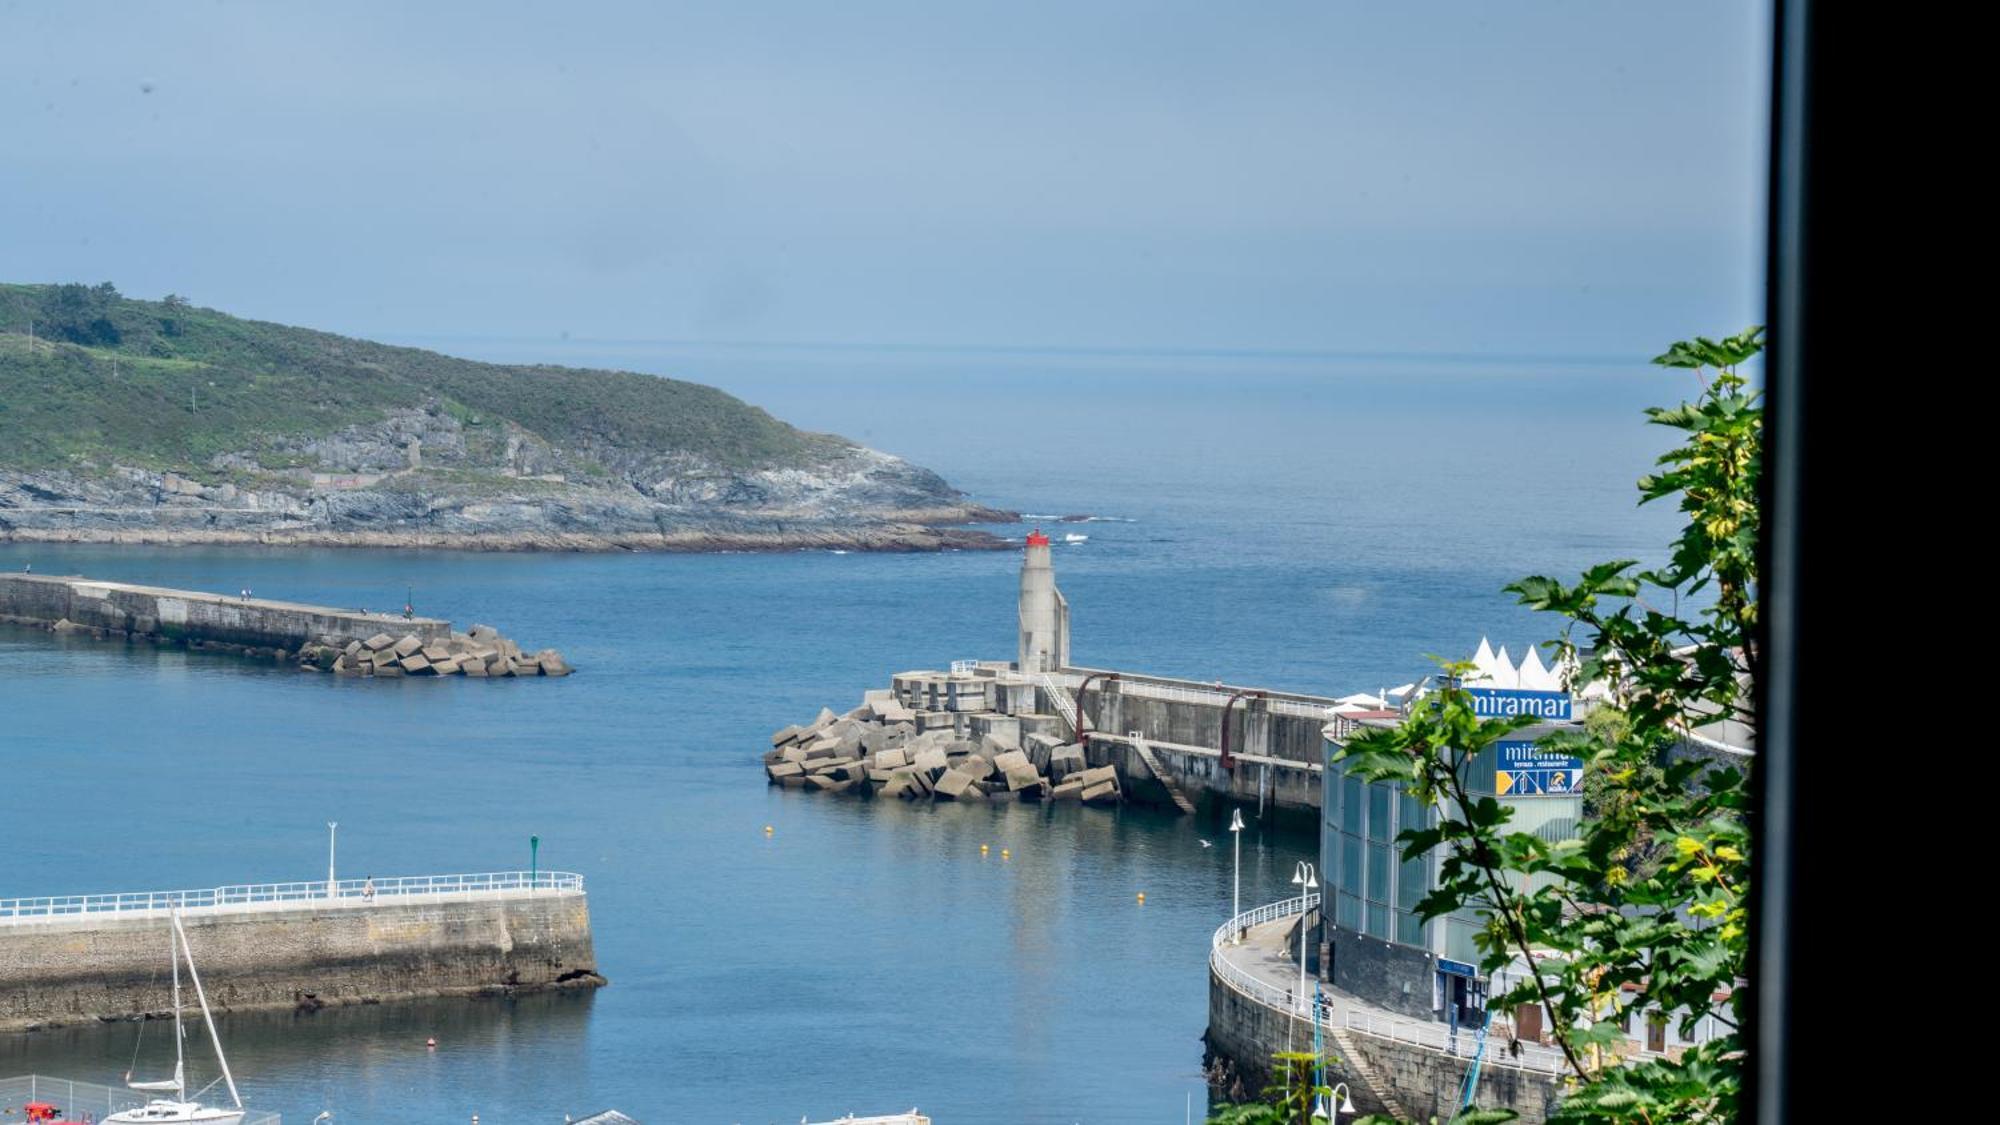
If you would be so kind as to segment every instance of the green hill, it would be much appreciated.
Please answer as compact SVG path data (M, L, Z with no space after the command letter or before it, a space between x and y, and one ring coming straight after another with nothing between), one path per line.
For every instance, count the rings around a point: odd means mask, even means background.
M124 298L109 285L7 285L0 290L0 468L29 469L112 462L155 468L199 468L219 454L289 445L275 439L327 434L430 404L449 412L463 425L469 445L513 425L588 463L592 451L674 451L720 467L736 469L812 464L852 447L842 438L802 432L713 387L629 372L488 364L232 316L170 297L160 302ZM31 363L28 348L31 323L36 347Z

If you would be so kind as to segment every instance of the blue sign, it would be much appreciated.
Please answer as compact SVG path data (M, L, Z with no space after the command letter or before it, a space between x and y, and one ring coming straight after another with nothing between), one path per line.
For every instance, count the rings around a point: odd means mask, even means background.
M1572 699L1567 691L1542 691L1480 687L1468 687L1466 692L1472 703L1475 714L1482 718L1500 718L1522 716L1565 722L1572 720Z
M1495 783L1496 794L1502 796L1566 796L1578 793L1582 784L1583 764L1580 759L1524 741L1495 743L1498 756Z
M1471 978L1477 975L1475 967L1469 964L1458 962L1452 960L1440 958L1437 965L1438 971L1450 975L1454 975Z

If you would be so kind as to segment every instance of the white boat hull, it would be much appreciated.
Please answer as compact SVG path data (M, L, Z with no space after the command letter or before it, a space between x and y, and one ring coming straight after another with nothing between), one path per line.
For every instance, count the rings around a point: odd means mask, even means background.
M197 1103L156 1100L143 1107L119 1112L101 1119L103 1125L175 1125L181 1123L204 1125L240 1125L245 1115L245 1110L206 1107Z

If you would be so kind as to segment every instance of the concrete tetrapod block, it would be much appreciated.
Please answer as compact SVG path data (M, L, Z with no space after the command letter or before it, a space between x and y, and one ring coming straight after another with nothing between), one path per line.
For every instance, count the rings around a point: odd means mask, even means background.
M837 720L837 716L829 709L823 707L808 729L815 732L819 731L831 725Z
M784 746L803 732L803 728L796 725L789 725L773 733L771 741L773 748Z
M929 773L934 776L936 771L941 771L948 768L948 757L942 749L930 748L921 751L914 757L912 764L919 773Z
M444 659L433 661L431 665L432 673L438 675L454 675L459 673L461 669L459 661L447 655Z
M1079 800L1084 789L1083 783L1076 779L1071 779L1058 784L1050 791L1049 796L1052 801L1062 801Z
M973 787L974 779L968 775L953 769L945 772L938 780L933 792L934 798L940 800L957 800Z
M963 761L957 764L955 768L967 773L976 780L983 780L993 775L995 771L993 762L982 756L974 754L966 756Z
M772 780L780 780L785 777L799 775L803 771L797 763L787 762L780 762L767 767L767 773Z
M405 658L420 652L423 646L421 641L415 635L406 635L391 646L391 650L399 657Z
M1064 781L1074 775L1079 775L1088 768L1084 754L1080 746L1070 745L1058 749L1051 757L1048 764L1049 777L1056 782Z
M821 738L805 747L805 754L808 759L821 759L834 757L839 755L841 743L838 739Z
M797 745L791 745L783 748L779 753L782 760L798 763L802 763L808 760L805 748Z
M489 675L487 667L483 661L476 658L460 662L460 672L470 678L484 678Z
M876 765L880 768L893 770L907 765L910 758L902 748L886 748L875 755Z
M408 674L416 674L428 671L431 663L420 653L413 653L403 656L399 663L402 669Z
M555 649L544 649L536 654L535 660L543 676L560 677L571 674L572 669Z
M1005 775L1009 789L1016 792L1045 784L1045 779L1030 766L1022 766L1006 771Z
M374 677L399 677L405 675L404 670L394 662L375 665L373 672Z
M915 715L908 707L893 701L873 705L879 719L886 723L894 724L914 722Z
M422 646L419 650L425 658L433 664L438 663L450 657L451 653L447 646L436 644Z
M814 774L807 778L808 785L819 790L837 792L842 790L847 783L834 778L826 774Z
M1101 783L1085 787L1081 792L1081 799L1087 804L1109 804L1116 803L1120 797L1116 783Z
M386 633L379 633L365 640L364 645L368 650L377 652L389 649L396 643L395 638Z
M1027 755L1020 751L1006 751L994 757L993 764L998 771L1011 774L1015 769L1025 768L1032 769L1033 765Z
M1117 772L1115 767L1107 765L1102 767L1084 770L1076 775L1087 787L1107 783L1115 786L1117 782Z
M475 624L470 627L467 635L473 639L488 642L497 641L501 635L497 630L490 626L481 624Z

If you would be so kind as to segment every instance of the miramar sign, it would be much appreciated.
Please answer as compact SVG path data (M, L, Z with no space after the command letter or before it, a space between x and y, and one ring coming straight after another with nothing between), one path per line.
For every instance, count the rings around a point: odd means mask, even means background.
M1505 718L1523 716L1558 721L1570 721L1572 717L1572 700L1569 692L1479 687L1465 689L1475 714L1482 718Z
M1580 759L1555 751L1545 749L1532 742L1504 741L1495 744L1498 755L1495 783L1496 796L1566 796L1576 794L1582 786L1583 764Z

